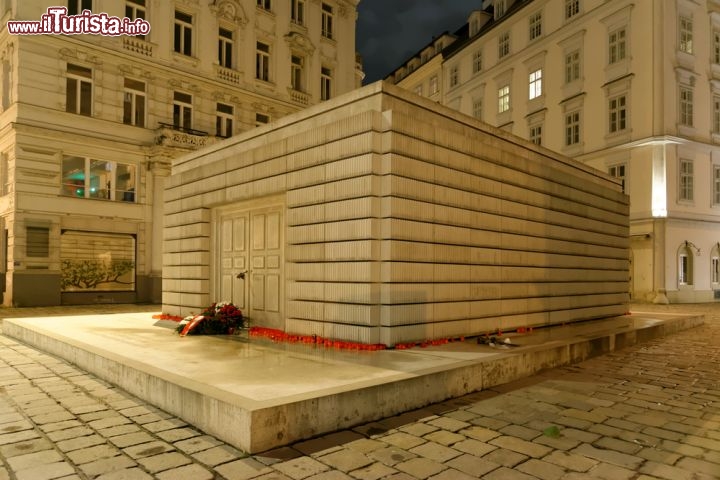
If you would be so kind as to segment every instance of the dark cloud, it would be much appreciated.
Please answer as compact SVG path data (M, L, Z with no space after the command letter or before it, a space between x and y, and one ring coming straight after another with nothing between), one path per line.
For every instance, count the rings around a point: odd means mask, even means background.
M445 31L453 32L464 24L470 12L481 5L482 0L361 0L358 7L357 38L357 48L363 59L364 70L366 74L365 83L370 83L386 76L408 58L416 53L434 37Z

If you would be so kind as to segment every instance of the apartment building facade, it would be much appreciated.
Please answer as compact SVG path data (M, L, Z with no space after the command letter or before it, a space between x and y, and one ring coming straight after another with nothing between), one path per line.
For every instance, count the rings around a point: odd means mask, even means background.
M468 22L455 33L455 40L441 52L442 100L444 104L618 177L630 198L631 246L629 289L634 300L661 302L702 302L720 298L720 98L720 2L716 0L484 0L481 10L468 13ZM417 55L393 72L387 79L417 93L426 88L428 80L420 74L424 59Z
M24 2L0 0L3 29L0 33L0 263L4 305L48 305L84 303L161 301L164 184L172 159L356 88L363 75L355 54L355 24L357 0L218 0L207 2L192 0L86 0ZM151 27L147 34L107 36L89 34L12 35L6 26L8 21L39 21L50 6L66 6L68 15L82 15L84 10L130 21L144 19ZM182 262L169 268L183 269Z

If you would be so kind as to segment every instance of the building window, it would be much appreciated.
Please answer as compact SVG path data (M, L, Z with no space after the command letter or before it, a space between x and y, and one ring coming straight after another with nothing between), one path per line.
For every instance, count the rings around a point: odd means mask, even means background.
M67 91L66 104L66 111L72 113L91 116L92 112L92 69L72 64L67 64L67 74L66 87Z
M334 38L333 23L333 7L323 2L322 6L321 31L323 37L330 39Z
M608 110L609 108L609 132L612 133L618 132L626 129L627 112L626 107L626 98L625 94L609 99Z
M257 0L257 7L267 11L271 11L271 0Z
M303 91L304 85L303 79L304 65L304 59L297 55L291 55L291 86L293 90L299 91Z
M580 0L565 0L565 19L569 19L577 15L580 11Z
M304 25L305 23L304 18L305 0L291 0L291 21L298 25Z
M64 156L62 166L63 179L61 194L77 198L101 199L125 202L135 202L136 172L136 167L132 165L73 156Z
M693 201L694 195L694 181L693 164L692 160L684 159L680 159L679 193L679 199L683 201Z
M451 67L449 71L449 87L452 88L458 85L459 81L459 68L456 64L455 66Z
M438 79L437 75L435 75L431 77L429 81L430 95L432 95L438 92L439 90Z
M714 284L720 283L720 257L714 255L711 260L711 282ZM714 254L717 255L717 252Z
M218 41L218 61L220 66L231 69L233 66L233 32L223 28L219 28Z
M624 27L614 31L609 34L609 64L613 64L626 58L626 30Z
M537 124L530 126L529 131L529 140L533 143L537 145L542 145L542 124Z
M713 205L720 205L720 166L716 165L713 165Z
M576 111L565 114L565 145L570 146L579 144L580 140L580 111Z
M326 67L321 67L321 100L329 100L332 96L333 77L331 68ZM420 89L422 90L422 85L419 85ZM422 91L419 92L422 94Z
M422 84L418 84L413 90L416 95L422 96L423 92L423 86Z
M192 56L192 23L193 19L191 15L175 10L174 31L174 51L183 55Z
M612 176L621 180L622 182L622 188L624 193L625 191L626 167L625 164L610 166L607 172Z
M81 14L85 10L92 10L92 0L68 0L68 15L77 15Z
M47 258L49 255L49 227L44 227L26 226L26 256L36 258L34 257Z
M482 119L482 111L483 103L481 99L480 99L473 101L473 116L478 119Z
M713 63L718 64L720 64L720 31L714 31L713 34Z
M717 96L713 96L713 107L712 128L712 132L716 134L720 134L720 96L715 95Z
M495 0L494 3L494 19L498 19L503 16L506 12L507 6L507 0Z
M267 124L270 122L270 118L267 114L256 113L255 118L255 126L257 127L262 125Z
M123 122L125 124L141 127L145 127L146 96L145 91L146 86L144 82L131 79L125 77L124 82Z
M529 99L533 99L538 97L542 95L542 68L534 71L529 74Z
M146 0L127 0L125 8L125 17L126 17L132 20L142 19L146 19ZM142 39L145 39L145 35L140 34L135 36Z
M260 80L266 81L270 81L269 73L270 55L270 46L266 44L261 42L256 42L256 78Z
M510 85L506 85L498 88L498 113L502 113L508 111L510 108Z
M580 50L575 50L570 52L565 55L565 82L570 83L574 81L579 80L580 76Z
M482 52L483 51L479 50L474 53L473 58L473 73L479 73L482 69Z
M680 285L693 285L692 272L692 253L689 247L683 247L679 254L678 277L678 281Z
M691 54L693 53L693 23L691 18L682 16L679 19L679 50L686 53Z
M530 41L534 40L538 38L542 35L542 12L537 12L529 17L529 37Z
M192 129L192 95L179 92L174 92L173 107L173 126L182 129Z
M234 110L233 106L220 103L217 103L216 112L216 136L224 138L227 138L233 135L233 130Z
M60 237L61 290L67 292L90 291L94 292L105 291L135 291L136 242L135 235L63 230Z
M508 55L510 52L510 32L503 32L498 38L498 58L501 59Z
M689 88L681 87L680 90L680 114L679 123L685 126L692 127L694 123L693 120L693 90Z

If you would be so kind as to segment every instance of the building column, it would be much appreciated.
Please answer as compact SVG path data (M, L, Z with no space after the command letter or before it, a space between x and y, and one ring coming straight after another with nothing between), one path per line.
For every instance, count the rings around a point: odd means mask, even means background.
M162 302L162 278L163 252L162 248L163 242L163 226L164 192L166 182L171 170L171 161L169 157L161 156L155 156L150 158L149 167L152 178L152 222L150 226L150 273L149 277L150 283L150 301L158 304Z
M653 222L653 289L655 293L653 303L658 304L670 304L666 294L666 253L665 249L666 225L666 218L655 218Z

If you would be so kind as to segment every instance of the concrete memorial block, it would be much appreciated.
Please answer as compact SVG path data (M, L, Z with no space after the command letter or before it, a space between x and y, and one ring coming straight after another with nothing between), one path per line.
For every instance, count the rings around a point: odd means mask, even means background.
M182 315L198 311L214 300L242 304L253 323L302 334L321 334L348 341L396 343L568 322L622 314L628 309L628 199L617 180L601 172L393 86L379 82L174 160L165 203L164 312ZM247 219L247 227L233 237L223 236L222 225Z

